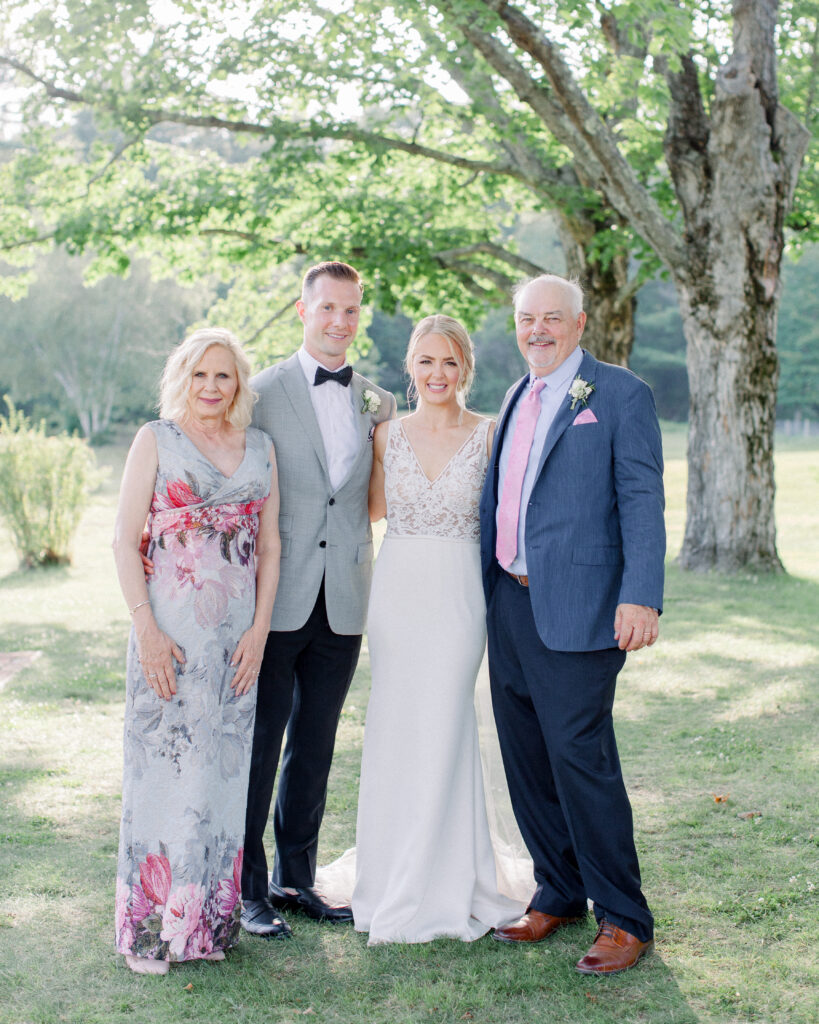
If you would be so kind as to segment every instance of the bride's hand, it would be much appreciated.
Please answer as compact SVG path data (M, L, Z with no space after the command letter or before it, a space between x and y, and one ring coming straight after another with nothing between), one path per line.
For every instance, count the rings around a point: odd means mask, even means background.
M136 638L139 660L148 685L163 699L168 700L177 693L174 658L180 665L185 663L184 653L174 641L158 627L153 617L146 617L146 621L137 625Z
M256 630L252 627L242 635L231 660L230 664L238 667L231 685L237 697L247 693L257 681L263 657L268 634L268 630Z

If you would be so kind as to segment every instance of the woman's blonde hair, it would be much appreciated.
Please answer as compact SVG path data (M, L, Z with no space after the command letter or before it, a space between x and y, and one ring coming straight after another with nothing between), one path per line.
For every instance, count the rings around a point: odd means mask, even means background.
M449 316L442 314L436 314L423 318L412 331L403 367L410 378L408 397L410 401L418 396L412 375L412 362L419 340L431 334L439 334L448 341L454 358L459 366L459 377L456 387L456 394L460 405L465 408L465 402L474 378L474 347L469 334L460 322Z
M206 327L196 331L186 338L170 355L165 365L160 382L159 412L162 418L173 420L183 419L188 412L187 400L193 373L209 348L218 344L228 350L233 357L237 373L237 391L225 418L235 427L242 430L250 425L254 403L258 397L250 386L251 364L238 339L228 329Z

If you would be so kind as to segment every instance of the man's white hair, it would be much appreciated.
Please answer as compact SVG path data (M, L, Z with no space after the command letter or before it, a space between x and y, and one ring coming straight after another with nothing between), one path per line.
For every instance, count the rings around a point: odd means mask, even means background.
M583 290L577 278L567 278L553 274L543 274L525 280L516 285L512 292L515 312L518 310L520 297L523 291L531 284L540 283L553 285L561 288L569 296L571 316L577 317L583 310L583 303L584 295Z

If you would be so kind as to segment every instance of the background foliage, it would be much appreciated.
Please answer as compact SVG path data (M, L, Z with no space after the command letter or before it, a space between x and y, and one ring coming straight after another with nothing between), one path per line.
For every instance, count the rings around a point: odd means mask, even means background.
M59 252L40 258L37 280L26 297L15 301L0 296L0 390L35 420L45 418L50 428L76 430L85 435L78 413L111 399L110 417L91 436L94 442L110 437L117 426L154 417L158 376L168 352L190 328L205 321L237 329L222 298L225 288L213 279L186 288L167 278L153 282L145 262L136 261L126 279L105 277L90 286L82 280L88 260ZM797 259L786 262L778 336L780 363L778 419L819 419L819 245L808 245ZM661 418L683 422L688 414L688 394L684 340L672 284L658 277L644 284L638 294L631 368L653 386ZM476 312L478 326L473 332L477 371L470 402L474 408L495 414L510 383L521 375L524 367L517 351L509 306L483 305ZM359 369L405 401L404 355L414 319L399 310L391 314L375 308L359 339ZM289 303L277 322L281 329L250 342L258 368L289 353L299 342L299 321ZM523 253L532 240L553 254L550 261L559 273L563 270L563 260L554 226L545 216L518 228ZM70 397L57 378L74 372L82 384L79 401ZM293 299L299 291L295 274L291 283Z
M65 435L48 436L44 423L34 425L7 398L8 414L0 417L0 515L11 537L22 568L70 563L72 542L91 491L100 481L93 452L83 440Z

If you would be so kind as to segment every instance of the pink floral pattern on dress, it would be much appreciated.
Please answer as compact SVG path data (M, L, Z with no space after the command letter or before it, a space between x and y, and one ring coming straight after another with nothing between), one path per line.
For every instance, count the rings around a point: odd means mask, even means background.
M178 960L183 959L189 938L202 926L201 920L205 895L203 886L189 884L174 892L165 907L162 922L160 938L169 942L169 948L172 958Z
M170 890L171 878L171 868L167 857L148 854L145 862L141 864L139 872L141 881L142 891L154 907L161 907L165 905Z
M191 960L232 947L240 932L242 851L247 787L257 690L237 697L230 686L235 670L230 661L240 637L252 623L255 604L255 551L259 514L268 495L270 480L270 438L254 428L247 429L245 457L231 478L223 475L170 420L149 424L157 440L158 468L149 522L149 551L156 571L149 581L149 597L158 625L184 650L185 664L177 666L177 694L169 701L159 700L147 684L138 660L134 634L129 640L124 745L123 802L115 912L117 950L126 954L166 960Z
M144 884L136 884L130 889L118 876L116 891L115 918L117 950L121 953L174 961L197 959L234 944L239 934L241 910L240 886L243 851L241 847L233 859L231 875L219 879L210 893L202 885L187 883L174 889L170 863L165 855L149 854L139 866L139 874Z
M243 859L243 850L240 850L234 862L233 876L229 879L227 878L220 880L216 895L217 904L223 917L228 917L232 915L234 910L241 898L241 874Z

